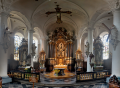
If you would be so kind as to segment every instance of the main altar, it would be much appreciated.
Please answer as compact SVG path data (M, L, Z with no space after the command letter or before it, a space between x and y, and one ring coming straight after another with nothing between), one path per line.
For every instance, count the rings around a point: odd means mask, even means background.
M53 32L49 32L48 35L49 39L48 42L49 40L48 45L48 59L47 57L46 63L47 65L45 66L47 71L51 71L55 68L64 68L69 70L68 67L74 63L73 60L74 62L73 57L73 32L68 32L65 28L61 27L56 28Z

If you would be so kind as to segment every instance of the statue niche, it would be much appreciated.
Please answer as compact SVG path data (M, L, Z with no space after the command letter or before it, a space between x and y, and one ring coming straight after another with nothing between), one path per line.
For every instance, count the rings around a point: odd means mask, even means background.
M65 43L64 39L60 39L59 41L59 38L57 42L56 40L56 52L57 62L59 65L63 65L65 57L66 47L66 41Z

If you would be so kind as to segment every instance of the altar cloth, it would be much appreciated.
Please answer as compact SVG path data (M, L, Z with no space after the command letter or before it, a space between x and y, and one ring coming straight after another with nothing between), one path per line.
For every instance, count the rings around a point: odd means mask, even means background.
M67 65L55 65L54 68L62 68L67 69Z

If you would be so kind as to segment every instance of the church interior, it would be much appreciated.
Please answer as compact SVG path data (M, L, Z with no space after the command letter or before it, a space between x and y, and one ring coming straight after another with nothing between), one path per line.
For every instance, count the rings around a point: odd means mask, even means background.
M120 0L0 0L0 88L120 88L120 68L119 70L120 64L120 31Z

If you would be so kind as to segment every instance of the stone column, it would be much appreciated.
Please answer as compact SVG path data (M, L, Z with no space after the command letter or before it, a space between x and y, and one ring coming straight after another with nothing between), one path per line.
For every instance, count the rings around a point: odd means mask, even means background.
M77 49L81 49L80 42L80 38L78 38L77 41Z
M68 42L67 45L67 56L66 56L68 59Z
M49 47L48 52L48 58L50 58L50 43L48 43Z
M9 15L8 13L2 12L0 14L0 75L2 78L2 83L7 83L12 81L11 78L9 78L7 74L8 66L8 59L9 55L8 57L9 53L8 48L10 48L9 45L11 41L10 39L9 41L9 36L10 38L9 34L11 33L7 33L6 29L7 25L7 19Z
M31 65L33 68L33 62L32 49L33 39L33 35L34 31L33 30L29 30L28 33L28 55L31 55Z
M116 39L113 46L115 45L115 47L113 47L112 55L112 75L117 75L115 76L120 77L120 68L119 70L120 64L120 9L117 9L113 11L113 23L117 29L118 31L118 36L116 36L116 33L115 35L117 38Z
M92 52L93 54L93 30L89 29L88 30L88 36L89 48L89 52ZM91 68L90 63L90 57L88 55L87 62L87 72L92 72L93 70L93 68Z

